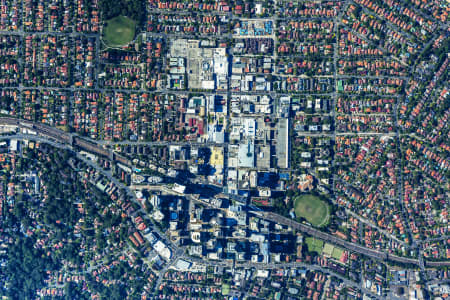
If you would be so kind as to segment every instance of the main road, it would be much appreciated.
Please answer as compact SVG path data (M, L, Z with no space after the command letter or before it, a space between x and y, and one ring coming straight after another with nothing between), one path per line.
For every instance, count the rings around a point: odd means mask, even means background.
M408 264L419 265L419 260L415 259L396 256L388 253L368 248L336 237L307 225L299 223L293 220L274 213L268 212L253 211L252 213L270 221L288 226L292 228L306 233L310 235L331 243L339 245L347 249L378 260L389 261ZM35 136L38 140L43 141L47 137L62 145L78 146L84 150L108 157L114 160L122 162L115 153L100 146L95 141L88 141L73 134L42 124L37 123L30 121L6 117L0 117L0 126L4 125L15 126L36 132L36 135L27 135L30 140ZM425 264L431 266L450 266L450 261L435 262L430 261ZM112 179L112 174L107 174L108 178ZM121 183L118 185L124 187ZM14 137L19 137L19 134ZM103 174L105 171L101 170Z

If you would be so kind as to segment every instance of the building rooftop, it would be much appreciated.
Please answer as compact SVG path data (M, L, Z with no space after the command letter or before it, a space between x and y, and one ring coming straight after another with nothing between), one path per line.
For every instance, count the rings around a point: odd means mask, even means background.
M254 167L254 163L255 161L254 157L255 147L253 142L249 140L248 141L247 145L243 143L239 145L238 158L238 165L239 167L252 168Z

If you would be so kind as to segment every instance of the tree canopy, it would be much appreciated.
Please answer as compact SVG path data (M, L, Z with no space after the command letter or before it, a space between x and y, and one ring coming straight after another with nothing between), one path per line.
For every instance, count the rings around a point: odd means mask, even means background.
M115 1L105 0L100 0L99 4L102 14L104 21L121 15L126 16L136 21L140 26L145 22L146 14L146 9L145 5L146 1L136 0L119 0Z

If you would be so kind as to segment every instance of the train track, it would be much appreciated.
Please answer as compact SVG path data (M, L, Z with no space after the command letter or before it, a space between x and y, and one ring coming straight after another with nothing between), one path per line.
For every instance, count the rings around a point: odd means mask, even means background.
M68 144L73 147L77 147L88 152L104 157L131 167L131 162L124 157L100 146L83 138L70 133L65 132L61 130L54 128L44 124L41 124L26 120L4 117L0 117L0 124L6 125L17 126L21 128L25 128L32 131L36 132L36 134L48 137L57 141L61 143Z
M388 253L372 249L356 244L347 241L336 237L332 235L313 228L309 226L302 224L288 218L269 212L254 212L255 214L260 215L264 218L273 222L285 225L313 236L334 244L339 245L351 251L380 260L387 261L392 261L407 264L419 265L419 261L417 259L407 258L397 256L389 254Z
M105 157L128 166L132 165L130 160L122 156L85 139L75 135L49 126L44 124L39 124L31 121L6 117L0 117L0 125L5 125L16 126L34 131L39 135L43 135L56 140L61 143L68 144L72 146L76 146L83 150ZM400 257L352 243L306 225L297 222L293 220L270 212L258 212L254 211L253 213L273 222L286 225L290 227L321 239L343 247L347 249L379 260L396 262L408 264L419 265L419 260L410 258ZM426 265L432 267L450 266L450 261L426 261Z
M73 140L74 145L79 147L90 152L106 157L110 157L111 153L112 152L108 150L98 146L83 139L78 137L74 137L74 142Z

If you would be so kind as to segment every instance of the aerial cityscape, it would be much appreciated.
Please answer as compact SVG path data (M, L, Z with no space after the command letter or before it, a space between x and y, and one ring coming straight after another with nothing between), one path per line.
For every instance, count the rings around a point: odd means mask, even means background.
M450 47L450 2L446 0L10 0L0 0L0 296L2 300L61 299L209 299L278 300L373 299L450 300L450 90L449 69Z

